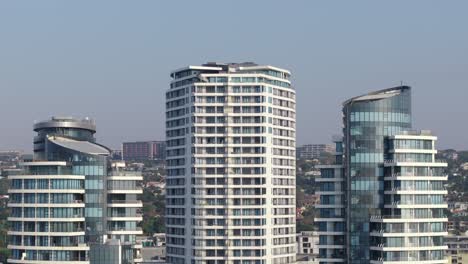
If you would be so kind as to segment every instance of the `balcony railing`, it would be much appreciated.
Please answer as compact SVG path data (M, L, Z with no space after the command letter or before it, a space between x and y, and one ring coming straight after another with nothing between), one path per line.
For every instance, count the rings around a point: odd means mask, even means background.
M107 203L112 204L142 204L142 201L140 200L111 200Z
M371 215L371 220L376 219L374 220L383 219L406 219L411 218L426 219L435 218L435 219L442 218L440 219L448 218L445 216L411 216L393 215L385 215L381 216L377 215L373 215L372 217Z
M134 228L118 227L112 227L112 226L107 229L110 231L133 231L137 232L138 230L138 232L142 231L142 228L138 227Z
M107 216L109 217L141 217L144 216L140 213L133 214L127 213L112 213Z
M399 173L395 173L393 174L384 176L387 177L445 177L448 175L442 175L432 174L432 173L428 175L419 174L413 173L404 173L406 174Z
M142 176L142 172L140 171L112 171L107 175L112 176Z
M406 187L401 187L385 188L384 192L385 191L444 191L447 189L442 186L442 188L439 188L439 186L429 186L432 188L420 188L416 186L408 186Z
M419 130L421 131L415 130L405 130L397 133L397 135L403 135L422 136L432 136L432 132L429 130Z
M425 233L434 233L447 232L447 230L422 230L406 228L401 228L403 229L389 229L391 230L379 229L380 230L375 229L370 232L375 233L381 233L379 234L386 233L408 233L408 236L412 235L410 234Z
M141 191L143 190L142 187L136 186L129 186L125 187L119 186L108 186L107 190L111 190L124 191L129 191L127 190L136 191Z
M412 159L398 160L389 159L384 161L385 164L403 163L407 162L424 163L447 163L447 161L442 159L428 160L427 161L421 160Z

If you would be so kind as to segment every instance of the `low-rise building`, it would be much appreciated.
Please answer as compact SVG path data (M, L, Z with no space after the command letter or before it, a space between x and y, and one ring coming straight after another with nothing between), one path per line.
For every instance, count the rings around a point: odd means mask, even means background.
M0 161L3 162L15 162L19 161L19 160L21 156L21 152L19 151L0 151Z
M301 232L296 234L297 254L314 255L318 255L318 251L319 237L317 233L312 231L303 231Z
M153 236L153 240L156 247L162 247L166 245L166 238L165 233L155 233Z
M139 142L124 142L122 146L122 154L124 160L133 161L156 160L165 160L165 141L141 141Z
M468 253L459 253L461 254L453 255L455 256L449 255L448 258L448 264L467 264L468 262Z
M142 238L137 239L142 246L140 250L142 259L141 258L140 264L162 264L166 263L165 258L166 260L166 252L165 233L155 233L152 238L148 237Z
M467 235L457 236L452 235L446 237L445 240L446 245L448 246L447 255L449 259L449 264L467 264L468 262L468 237Z
M318 257L319 251L318 247L319 241L319 237L317 233L312 231L303 231L296 234L296 245L297 249L296 250L297 254L296 259L296 264L318 264L317 255Z
M468 162L461 164L460 167L462 170L468 170Z
M453 219L449 221L448 220L447 227L448 231L451 232L466 232L468 229L468 221L466 221Z
M331 144L305 144L307 145L303 145L296 148L296 154L298 159L315 159L320 157L325 153L333 153L335 150L333 145Z
M111 159L114 160L122 160L123 156L122 153L122 149L117 149L119 150L111 150Z

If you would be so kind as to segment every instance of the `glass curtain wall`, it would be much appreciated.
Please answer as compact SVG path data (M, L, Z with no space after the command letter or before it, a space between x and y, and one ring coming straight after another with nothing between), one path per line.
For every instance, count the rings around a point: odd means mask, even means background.
M86 225L85 229L87 242L102 242L103 237L106 233L107 222L105 213L107 209L106 192L107 188L103 187L107 185L106 179L109 164L108 157L83 153L59 146L50 141L46 141L47 147L47 153L49 160L68 161L72 163L72 174L77 175L85 175L85 180L84 184L85 192L85 213L84 211Z
M384 160L385 137L411 128L411 99L410 88L406 86L382 91L376 96L365 96L348 100L343 107L343 115L345 143L345 157L347 178L348 216L347 222L349 233L347 241L349 247L348 262L354 264L369 263L369 247L370 243L369 230L369 220L372 215L381 215L381 210L383 206L384 176L383 164Z

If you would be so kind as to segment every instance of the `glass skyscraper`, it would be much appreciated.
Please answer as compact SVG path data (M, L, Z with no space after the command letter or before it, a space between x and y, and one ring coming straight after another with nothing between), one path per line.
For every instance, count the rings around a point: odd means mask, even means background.
M343 138L337 140L337 161L335 165L322 166L322 175L319 180L321 201L318 222L320 238L320 263L328 263L341 262L361 264L368 263L389 263L395 261L436 261L430 263L444 263L440 248L418 247L425 243L416 243L405 234L387 234L382 238L375 235L376 222L383 223L390 217L392 223L400 222L402 231L408 229L407 223L414 222L413 216L409 216L408 207L418 208L419 202L424 204L417 213L431 219L420 218L417 223L439 223L441 228L439 232L443 232L446 219L443 215L443 207L447 205L438 200L445 191L438 186L446 179L441 168L447 164L435 161L436 151L433 146L437 138L425 132L411 132L411 88L406 86L381 90L347 100L343 105ZM405 170L406 166L408 170L421 172L410 175L420 177L415 179L411 178L396 179L385 177L397 171ZM431 241L430 245L438 245L442 233L434 234L421 232L419 236ZM408 184L406 191L414 190L419 196L412 196L399 190L401 184ZM395 138L405 141L410 140L412 145L400 145L394 148ZM427 202L433 199L438 201L438 205L432 206L417 199L422 199ZM398 246L385 246L387 240L394 241L399 240ZM397 157L400 163L389 163ZM405 205L400 205L401 199L405 199ZM409 251L415 252L412 256Z
M142 220L139 211L142 204L136 198L141 192L137 184L142 178L139 172L125 172L124 164L111 162L109 149L95 142L94 134L96 131L94 121L87 119L81 120L63 117L55 117L50 120L36 123L33 130L38 134L34 137L34 161L22 163L23 172L19 175L8 176L11 181L9 208L13 211L9 220L11 225L9 247L13 253L8 263L90 263L89 249L95 245L102 245L109 239L119 240L123 245L133 245L129 247L121 247L127 251L122 254L122 263L133 263L138 257L137 245L135 245L135 236L143 232L135 225Z

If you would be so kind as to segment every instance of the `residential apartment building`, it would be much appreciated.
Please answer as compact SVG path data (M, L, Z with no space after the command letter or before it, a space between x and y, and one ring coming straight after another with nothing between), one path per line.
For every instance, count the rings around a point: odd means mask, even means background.
M0 164L4 163L5 162L9 163L11 162L15 162L19 161L22 154L20 151L0 151Z
M298 159L315 159L320 158L323 154L327 153L331 153L335 152L334 145L330 144L307 144L297 147L296 154Z
M12 214L8 218L10 226L8 248L12 251L8 263L36 264L41 263L63 263L84 264L91 263L93 248L119 244L122 258L120 263L125 264L134 263L139 260L138 251L139 246L135 244L135 236L143 232L136 226L142 219L140 212L143 203L137 199L137 195L142 193L138 183L142 179L141 172L126 171L124 163L112 163L109 158L110 150L95 142L94 134L96 130L94 122L88 119L81 120L67 117L53 117L52 119L34 124L34 130L37 134L34 138L34 161L21 163L22 173L7 176L11 180L9 205ZM116 243L106 243L109 238Z
M448 223L448 231L452 233L464 233L468 231L468 221L464 221L459 219L454 219L452 218Z
M295 215L295 91L290 82L290 71L270 66L262 66L251 63L208 63L201 66L189 66L171 72L172 81L166 95L167 178L166 183L166 228L167 262L185 264L266 264L295 263L296 248Z
M468 262L468 237L465 233L465 235L450 235L445 238L445 242L448 247L447 256L448 254L449 260L448 264L467 264Z
M338 262L363 264L374 263L446 263L444 237L447 233L447 218L444 211L448 206L443 197L448 192L443 188L447 178L445 171L446 163L435 158L437 152L435 145L437 138L428 131L412 131L411 118L411 89L407 85L383 90L352 98L343 104L343 139L336 138L336 165L322 166L319 191L321 203L319 207L319 216L316 220L319 230L319 263L334 263Z
M124 160L129 161L134 161L157 160L165 160L165 141L141 141L139 142L124 142L122 145L122 155Z
M297 254L310 255L318 255L318 247L319 237L316 232L312 231L303 231L299 233L297 233L297 241L296 239L297 247Z

